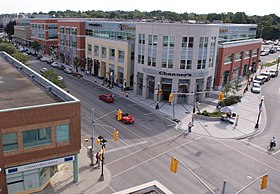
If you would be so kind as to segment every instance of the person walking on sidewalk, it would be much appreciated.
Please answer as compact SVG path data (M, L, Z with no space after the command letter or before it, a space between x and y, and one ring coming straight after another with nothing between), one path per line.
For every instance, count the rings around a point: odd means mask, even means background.
M99 161L100 157L100 153L98 151L95 156L96 157L96 161L95 166L97 163L99 168L100 166L100 159Z
M189 122L188 127L188 133L191 133L191 130L193 126L192 122Z

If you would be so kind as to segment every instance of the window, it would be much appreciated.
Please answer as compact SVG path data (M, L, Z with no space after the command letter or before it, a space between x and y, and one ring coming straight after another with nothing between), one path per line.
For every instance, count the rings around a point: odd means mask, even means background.
M124 63L124 56L125 54L123 50L118 50L118 62L120 63Z
M7 134L2 134L2 136L3 150L6 151L17 150L18 148L18 144L17 133L9 133Z
M102 58L106 58L106 47L102 47Z
M193 48L194 41L194 37L189 37L189 41L188 46L189 48Z
M180 63L180 69L185 69L186 64L186 60L181 60Z
M49 144L52 142L51 137L51 128L49 127L47 128L43 128L32 130L27 131L23 131L23 147L25 148L37 146L48 144Z
M188 37L182 37L182 47L187 47L187 45Z
M241 52L237 52L239 53L236 53L235 58L235 60L241 60L242 58Z
M115 49L111 48L110 49L109 53L110 55L110 60L114 60L115 56Z
M60 125L56 126L56 141L58 142L69 141L70 137L69 139L69 125L67 124L63 125Z
M163 46L167 47L168 45L168 36L163 36Z
M250 56L250 51L245 51L245 58L249 58Z
M232 56L233 55L230 54L226 55L224 59L224 63L228 63L232 62Z
M95 56L99 56L99 46L94 46L94 54Z

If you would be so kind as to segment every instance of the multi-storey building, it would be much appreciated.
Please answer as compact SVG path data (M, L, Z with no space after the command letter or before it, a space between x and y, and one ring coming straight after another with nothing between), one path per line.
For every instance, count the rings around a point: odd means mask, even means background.
M30 46L31 38L31 32L30 23L30 19L19 19L17 23L18 24L14 26L14 35L13 40L17 43L21 45L28 46Z
M74 97L50 82L29 68L3 52L0 52L0 75L1 87L0 122L0 194L40 192L49 183L50 179L58 169L56 165L67 162L73 162L73 166L74 182L78 180L78 159L77 155L81 147L81 134L80 101Z
M58 21L58 54L59 60L67 64L77 65L81 67L85 67L85 36L86 32L85 27L85 23L86 19L72 19L66 20L61 19L59 20Z
M255 39L257 26L256 24L219 24L220 27L219 32L219 42L217 63L215 79L214 86L215 89L221 89L224 84L232 82L239 79L243 79L247 77L247 75L256 72L259 63L259 59L261 47L262 39Z
M135 56L136 54L134 76L134 91L145 98L150 98L156 100L168 100L170 93L174 93L173 102L192 103L195 95L196 100L203 100L205 96L211 89L215 74L215 67L217 50L219 33L219 26L215 25L197 24L163 23L136 23L136 29Z
M87 65L86 69L93 75L107 80L110 84L120 86L118 87L132 88L133 84L134 62L135 26L135 22L111 21L90 21L86 22L86 53Z
M58 41L58 30L57 19L53 18L31 18L31 30L32 34L31 37L32 41L35 41L39 43L44 54L53 54L53 52L57 49Z

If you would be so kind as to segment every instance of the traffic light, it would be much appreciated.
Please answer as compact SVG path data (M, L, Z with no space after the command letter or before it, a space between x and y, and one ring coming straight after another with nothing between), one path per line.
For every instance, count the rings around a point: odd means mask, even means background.
M261 177L261 189L265 189L267 187L268 175L265 175Z
M224 93L222 92L220 92L218 98L219 101L223 101L224 99Z
M118 109L117 114L117 120L121 120L122 118L122 110L120 109Z
M173 94L171 92L169 95L169 103L172 103L173 101Z
M113 138L116 142L118 139L118 132L115 128L113 134Z
M178 160L175 158L171 158L171 160L170 171L176 173L177 171L178 164Z

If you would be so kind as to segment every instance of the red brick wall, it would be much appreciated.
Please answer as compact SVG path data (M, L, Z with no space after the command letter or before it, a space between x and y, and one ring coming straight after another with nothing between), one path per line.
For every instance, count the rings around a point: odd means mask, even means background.
M42 107L26 109L12 111L2 112L0 114L0 134L11 132L18 132L19 149L16 151L3 153L2 142L2 138L0 138L0 166L3 170L0 174L0 188L5 188L6 183L5 178L4 172L4 168L21 165L25 164L69 155L79 153L81 146L81 121L80 102L71 103L58 105L54 105ZM22 149L22 131L39 128L43 127L52 127L52 144L31 148ZM70 128L70 142L57 143L55 142L56 138L55 130L55 126L61 124L65 124L69 122Z
M222 86L222 81L223 73L227 70L231 71L229 79L231 80L232 78L232 71L235 67L239 67L239 76L241 76L243 72L244 65L249 63L251 67L253 62L256 62L257 68L258 68L261 45L261 43L251 43L251 44L239 46L233 45L232 47L224 48L218 48L218 56L216 72L214 86L217 87ZM258 49L257 56L252 56L248 59L249 58L244 59L244 58L240 61L235 62L235 58L234 58L232 63L227 63L229 64L224 65L224 58L229 54L233 54L233 58L237 53L242 52L244 52L249 50L253 51L254 49Z

